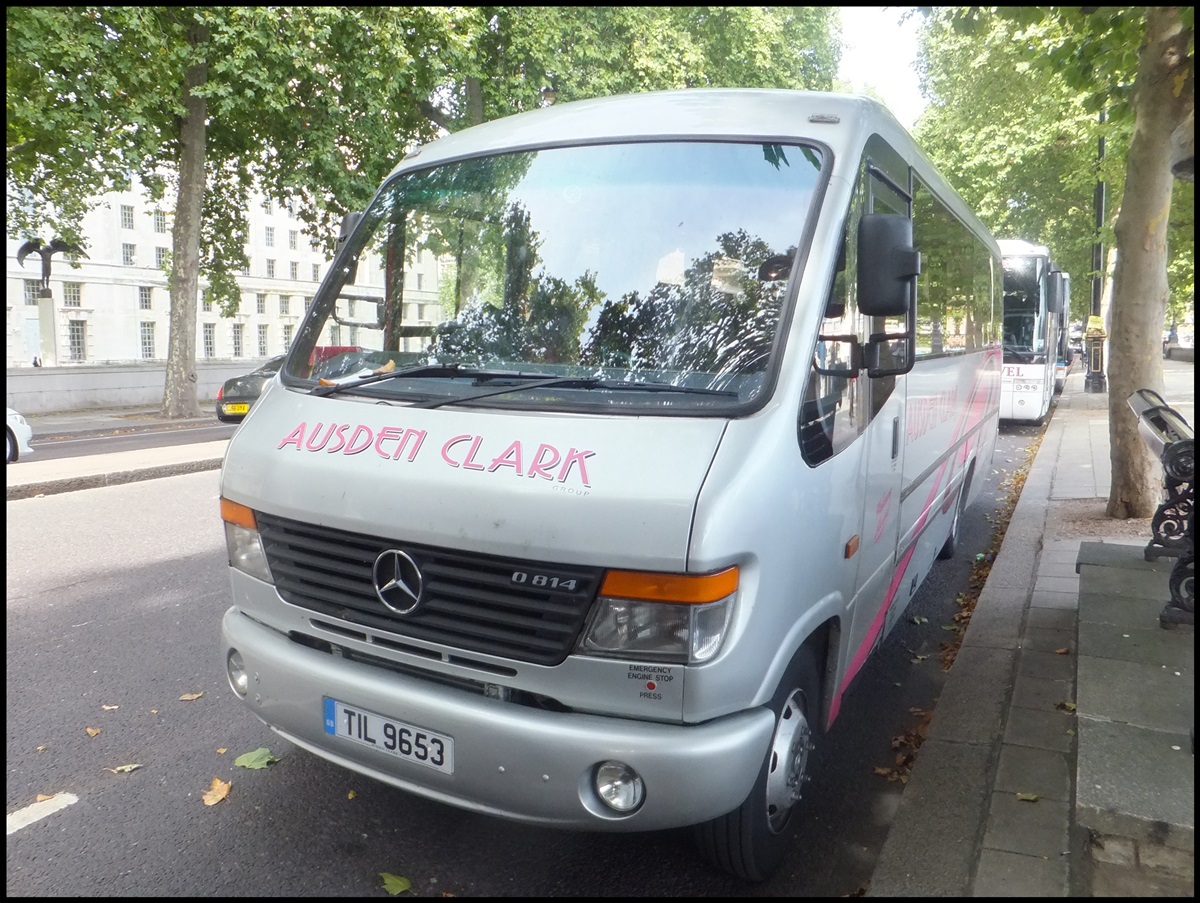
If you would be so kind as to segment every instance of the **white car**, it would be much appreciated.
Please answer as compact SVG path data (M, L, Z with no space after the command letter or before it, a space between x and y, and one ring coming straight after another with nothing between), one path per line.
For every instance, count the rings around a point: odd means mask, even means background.
M22 456L33 454L30 444L32 437L32 428L26 419L19 413L8 406L6 422L6 463L14 463Z

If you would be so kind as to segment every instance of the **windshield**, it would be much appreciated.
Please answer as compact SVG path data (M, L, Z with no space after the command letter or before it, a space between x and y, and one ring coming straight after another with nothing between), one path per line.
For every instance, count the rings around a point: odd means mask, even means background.
M1044 294L1044 261L1036 257L1018 257L1004 259L1003 346L1003 359L1009 363L1045 363L1047 351L1046 343L1047 321L1046 298Z
M822 162L817 149L774 144L678 142L569 147L469 159L399 175L383 188L351 237L349 246L318 294L288 359L285 376L295 380L339 382L338 394L425 401L448 398L491 406L631 409L711 414L751 403L765 387L793 259L812 206ZM513 391L495 391L501 378L511 379ZM335 356L318 353L325 346L340 349ZM386 378L361 379L386 368ZM481 378L491 388L483 401Z

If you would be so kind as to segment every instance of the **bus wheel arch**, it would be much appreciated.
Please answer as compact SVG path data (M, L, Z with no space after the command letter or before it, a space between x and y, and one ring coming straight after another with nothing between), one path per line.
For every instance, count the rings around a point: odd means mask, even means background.
M959 543L962 516L967 504L975 471L975 460L972 460L959 493L959 497L955 505L950 528L946 540L937 555L938 560L949 560L956 554Z

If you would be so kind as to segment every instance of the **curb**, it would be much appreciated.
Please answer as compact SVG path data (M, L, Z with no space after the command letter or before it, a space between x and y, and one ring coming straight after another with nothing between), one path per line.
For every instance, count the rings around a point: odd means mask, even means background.
M96 474L39 481L7 487L6 500L10 501L79 490L112 486L158 478L219 469L223 462L223 457L129 469L103 474Z

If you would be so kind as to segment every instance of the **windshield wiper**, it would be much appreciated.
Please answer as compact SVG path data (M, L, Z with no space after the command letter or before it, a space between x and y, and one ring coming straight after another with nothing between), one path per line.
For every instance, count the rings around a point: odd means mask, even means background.
M564 388L589 390L662 392L739 398L739 392L650 382L644 383L598 378L558 377L497 387L469 395L437 399L416 403L413 407L428 409L471 401L481 398L537 388ZM527 374L512 374L518 378L529 379ZM507 378L488 375L485 379Z
M402 377L422 379L427 378L469 378L477 380L508 379L536 379L542 374L527 374L511 371L494 371L468 368L458 364L441 364L439 365L423 365L384 372L372 372L336 382L319 384L312 389L309 394L320 396L327 396L346 390L378 382Z

